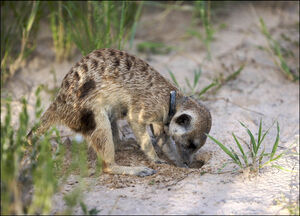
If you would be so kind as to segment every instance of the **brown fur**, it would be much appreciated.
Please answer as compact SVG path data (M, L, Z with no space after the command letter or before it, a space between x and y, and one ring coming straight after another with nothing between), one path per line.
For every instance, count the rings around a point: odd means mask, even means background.
M158 162L162 162L156 155L146 128L150 124L157 125L157 134L163 134L164 123L167 121L169 106L169 93L174 89L177 93L177 108L180 108L180 101L182 101L183 95L175 86L168 81L144 61L134 56L119 50L111 49L102 49L94 51L76 63L66 75L62 82L61 88L54 102L46 112L42 118L42 126L38 130L38 134L42 133L54 123L61 123L84 135L96 152L100 155L104 162L105 166L104 171L116 174L130 174L142 176L153 174L154 171L145 167L126 167L116 165L114 161L114 143L113 138L114 134L113 122L120 118L126 118L143 150L149 159ZM203 110L199 109L195 101L188 100L189 103L185 103L186 108L197 108L200 115L208 115L206 111L202 114ZM206 122L200 122L196 127L209 127Z

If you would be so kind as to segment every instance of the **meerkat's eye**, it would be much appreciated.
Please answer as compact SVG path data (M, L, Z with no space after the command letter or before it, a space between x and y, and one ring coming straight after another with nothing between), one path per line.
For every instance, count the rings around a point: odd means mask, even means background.
M186 114L183 114L179 116L175 121L175 122L181 126L186 127L188 127L190 124L191 120L191 116L190 116Z

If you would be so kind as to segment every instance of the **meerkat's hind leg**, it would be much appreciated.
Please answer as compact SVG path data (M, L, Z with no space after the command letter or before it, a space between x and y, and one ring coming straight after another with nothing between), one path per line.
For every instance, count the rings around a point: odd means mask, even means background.
M103 171L107 173L115 174L119 174L134 175L142 177L154 174L157 172L152 169L146 167L140 166L136 167L122 166L115 164L115 150L112 133L111 124L107 115L102 113L96 115L97 128L92 132L91 136L87 136L87 138L93 148L96 152L101 158L103 162Z

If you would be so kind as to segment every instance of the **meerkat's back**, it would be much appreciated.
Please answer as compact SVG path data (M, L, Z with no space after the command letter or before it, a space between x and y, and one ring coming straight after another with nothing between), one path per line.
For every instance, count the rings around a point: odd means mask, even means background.
M80 62L76 63L66 75L62 82L61 88L56 101L59 113L67 113L66 107L75 109L81 107L90 107L95 100L99 103L103 105L109 104L111 106L131 106L138 110L149 109L143 115L153 115L153 112L166 112L169 105L165 103L169 96L170 90L177 90L175 86L173 85L144 61L136 57L125 52L113 49L102 49L97 50L82 58ZM165 110L160 110L162 105Z

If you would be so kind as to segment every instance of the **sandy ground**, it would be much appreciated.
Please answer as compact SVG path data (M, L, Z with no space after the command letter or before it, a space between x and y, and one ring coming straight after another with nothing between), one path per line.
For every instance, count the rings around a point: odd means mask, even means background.
M248 141L248 135L238 121L244 122L252 131L256 131L262 117L265 130L277 119L281 129L280 134L279 153L291 145L290 154L281 159L277 163L294 172L289 172L270 167L263 168L256 177L246 171L242 173L233 173L234 165L229 165L218 175L217 170L229 159L213 141L208 140L203 148L199 150L197 158L205 164L201 167L198 163L194 169L177 168L171 165L154 165L148 162L142 152L133 145L123 145L117 153L117 162L124 165L146 165L159 171L154 175L143 178L128 176L116 176L105 174L98 176L91 171L90 177L84 179L88 186L83 195L83 199L89 210L96 207L100 214L288 214L287 204L299 202L299 82L295 83L287 80L274 64L269 55L257 47L267 44L258 27L258 17L262 17L275 38L279 38L282 31L293 40L299 40L299 31L296 27L299 22L299 3L263 3L255 5L244 3L226 6L214 22L216 26L226 22L227 27L216 32L212 48L213 61L207 61L204 47L199 40L192 38L184 38L192 15L188 12L173 11L165 17L158 16L163 13L159 10L151 13L144 13L137 32L137 42L145 40L159 40L178 49L166 55L138 54L167 78L169 78L167 67L173 71L181 85L185 86L184 77L193 78L193 70L201 66L203 73L200 79L199 90L210 83L213 78L222 73L228 75L245 63L245 68L235 80L229 82L214 95L210 95L204 103L211 111L213 122L210 134L229 146L236 148L231 133L233 132L239 137ZM33 113L33 108L35 99L34 91L39 83L48 84L49 88L54 87L53 78L49 74L50 69L57 73L57 85L59 85L65 74L80 56L69 62L55 63L53 50L49 50L50 30L44 30L39 36L37 54L7 85L2 95L13 94L13 113L17 114L22 109L18 100L24 94L29 101L29 112ZM74 173L62 187L61 191L54 196L52 213L61 213L66 207L62 197L78 185L79 177ZM267 152L271 149L276 137L276 128L272 127L264 142ZM125 123L121 121L124 142L134 144L130 130ZM288 48L299 58L299 46L287 44ZM62 135L75 136L70 130L59 126ZM49 95L42 93L44 108L50 104ZM293 68L299 71L299 60L288 62ZM82 214L81 208L77 206L73 213Z

